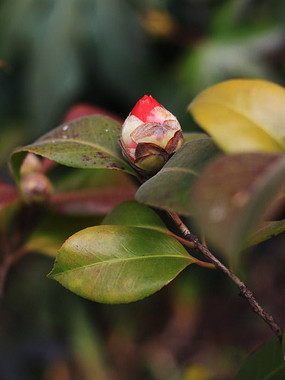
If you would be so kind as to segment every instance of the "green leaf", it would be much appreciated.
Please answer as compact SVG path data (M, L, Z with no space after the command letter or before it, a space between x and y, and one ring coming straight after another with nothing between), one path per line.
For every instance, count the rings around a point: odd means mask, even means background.
M245 361L235 377L234 380L281 380L285 378L285 363L281 345L278 338L274 338L274 339L260 347L259 349L250 355L246 361Z
M161 232L145 228L125 226L97 226L82 230L69 238L60 249L53 269L49 276L59 282L65 287L77 294L90 300L107 303L121 303L132 302L143 298L157 291L167 284L174 278L187 266L193 262L192 258L177 240Z
M135 201L128 201L120 204L108 215L103 220L102 224L107 225L119 225L140 227L151 228L163 230L167 230L165 225L157 214L150 208Z
M173 156L159 172L140 187L136 194L136 198L139 202L144 203L157 208L175 211L183 215L191 215L193 212L193 206L191 200L191 193L192 187L199 173L209 161L219 153L218 150L210 138L205 138L185 143Z
M218 249L233 259L235 256L243 247L247 238L254 228L260 221L272 202L282 189L285 183L285 155L280 154L258 153L246 153L221 157L210 164L204 171L196 183L193 191L193 195L195 207L195 214L207 237L213 244Z
M185 142L194 141L192 140L197 140L205 138L209 138L209 136L208 135L204 133L194 132L184 132L183 135Z
M244 247L244 249L258 244L280 234L285 231L285 219L282 219L284 220L266 222L262 223L249 237L246 241Z
M11 160L12 167L16 181L19 182L19 173L21 164L27 152L31 152L42 156L61 164L77 168L100 168L120 170L124 171L129 174L136 175L134 170L126 163L121 154L119 140L121 128L120 124L107 116L99 115L93 115L74 120L58 127L37 140L34 144L28 145L14 151Z
M189 110L198 124L210 134L218 145L226 152L265 151L284 151L285 147L285 132L284 128L285 120L285 92L284 88L273 83L261 80L236 79L238 80L229 80L213 86L200 93L189 106Z

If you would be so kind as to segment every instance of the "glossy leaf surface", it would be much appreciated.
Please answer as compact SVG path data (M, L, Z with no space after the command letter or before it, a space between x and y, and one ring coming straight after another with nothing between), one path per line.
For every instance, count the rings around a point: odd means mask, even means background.
M210 138L204 138L185 143L180 149L166 164L158 173L142 185L138 190L136 194L136 198L139 202L147 204L154 207L175 211L183 215L191 215L193 212L193 206L191 200L191 195L192 187L197 178L199 173L209 161L220 153L217 148Z
M260 347L259 349L250 355L246 361L245 361L235 377L234 380L280 380L285 378L285 366L284 355L282 351L282 346L277 338L274 339Z
M270 82L261 80L237 79L223 82L213 86L200 93L192 102L189 107L189 110L198 124L213 137L214 141L226 152L265 151L284 151L285 147L285 131L284 127L285 123L285 88Z
M124 303L139 300L157 291L167 284L174 278L187 266L193 262L192 258L178 241L161 232L145 228L125 226L97 226L82 230L71 237L66 241L59 251L55 265L49 277L55 279L68 289L81 296L95 301L107 303Z
M207 238L222 252L231 256L240 251L249 235L265 213L276 196L281 192L285 182L285 156L281 154L253 153L239 154L221 157L210 164L201 175L196 184L193 193L196 215L197 219L204 230Z
M157 214L149 207L139 203L135 201L128 201L122 203L115 208L111 213L104 218L103 224L108 225L117 225L132 226L167 230L166 226Z
M127 173L135 175L134 171L124 160L121 154L121 149L119 145L119 139L121 128L120 124L114 120L106 116L98 115L94 115L81 118L64 124L53 130L39 139L33 144L26 146L15 151L11 159L12 166L16 180L19 180L19 174L20 166L27 151L40 155L58 163L68 166L79 168L100 168L121 170Z

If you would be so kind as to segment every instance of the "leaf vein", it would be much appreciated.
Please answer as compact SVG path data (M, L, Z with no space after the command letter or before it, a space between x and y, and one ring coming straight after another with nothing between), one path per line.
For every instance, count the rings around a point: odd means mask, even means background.
M60 275L79 270L85 268L87 268L104 264L111 264L115 262L124 262L124 264L128 261L140 260L145 259L162 259L169 258L184 259L182 260L188 259L189 261L194 262L192 259L190 255L189 256L183 255L150 255L146 255L148 256L134 257L120 258L103 261L101 261L86 265L78 266L75 268L73 268L54 274L53 277L56 277Z

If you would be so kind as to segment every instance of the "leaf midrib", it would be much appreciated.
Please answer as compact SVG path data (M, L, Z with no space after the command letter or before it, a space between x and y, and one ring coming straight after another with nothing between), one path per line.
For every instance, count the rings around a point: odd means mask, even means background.
M194 262L191 257L192 256L184 255L145 255L147 256L133 257L112 259L110 260L101 261L94 263L86 265L79 266L75 268L70 269L57 273L53 275L51 271L51 275L54 277L64 274L72 272L85 268L87 268L95 266L102 264L120 262L124 262L138 260L144 259L163 258L170 258L185 259L189 259L190 262Z
M215 101L198 100L193 102L193 106L195 106L195 104L207 104L218 105L223 107L239 115L245 119L246 119L251 123L258 127L267 135L283 150L284 150L284 148L282 144L277 140L275 135L273 135L260 124L258 123L246 114L242 113L239 109L231 106L229 104L216 101ZM283 140L284 138L285 136L283 136Z

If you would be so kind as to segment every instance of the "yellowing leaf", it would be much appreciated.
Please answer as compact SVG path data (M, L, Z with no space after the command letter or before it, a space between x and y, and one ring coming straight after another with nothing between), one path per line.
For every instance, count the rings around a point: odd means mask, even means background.
M200 93L189 106L189 110L197 123L212 136L215 142L226 152L265 151L285 151L285 89L279 85L263 80L236 79L223 82L213 86Z
M65 242L59 251L53 270L48 276L56 280L68 289L81 296L94 301L106 303L122 303L133 302L150 295L159 290L170 282L185 268L195 261L178 241L162 232L149 228L117 225L109 226L105 225L87 228L76 233Z

